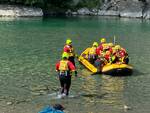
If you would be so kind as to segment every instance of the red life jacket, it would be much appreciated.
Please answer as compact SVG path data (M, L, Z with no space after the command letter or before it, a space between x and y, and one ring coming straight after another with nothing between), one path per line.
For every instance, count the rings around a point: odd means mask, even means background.
M67 52L69 56L70 57L75 55L74 52L74 48L73 47L69 45L65 45L64 48L64 52Z

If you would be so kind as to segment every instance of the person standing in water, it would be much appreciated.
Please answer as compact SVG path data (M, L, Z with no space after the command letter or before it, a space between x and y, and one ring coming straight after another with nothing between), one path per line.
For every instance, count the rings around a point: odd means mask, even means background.
M76 68L75 61L75 57L77 56L74 51L73 45L72 44L72 40L71 39L67 39L65 45L63 49L63 53L64 52L68 53L69 57L68 55L68 60L73 63L73 64ZM77 71L74 72L77 74Z
M68 53L69 57L68 56L68 60L72 62L75 67L75 59L74 61L75 57L75 54L74 49L72 45L72 40L71 39L67 39L66 42L65 47L64 45L63 52L64 52Z
M56 64L56 70L58 73L58 75L61 87L61 91L60 92L62 96L67 96L69 95L69 91L71 84L71 77L74 72L75 77L76 76L78 75L75 73L76 69L72 62L68 60L69 56L68 53L64 52L62 55L62 60L61 60L57 63Z

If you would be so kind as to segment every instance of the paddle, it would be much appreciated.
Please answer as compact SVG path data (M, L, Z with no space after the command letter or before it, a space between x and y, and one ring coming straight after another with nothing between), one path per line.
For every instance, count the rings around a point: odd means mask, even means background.
M113 42L115 46L116 40L116 36L114 35Z

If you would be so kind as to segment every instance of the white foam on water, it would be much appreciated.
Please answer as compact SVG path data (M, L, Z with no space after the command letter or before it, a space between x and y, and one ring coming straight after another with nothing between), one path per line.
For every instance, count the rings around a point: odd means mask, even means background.
M55 96L59 93L56 92L54 93L48 94L48 96Z
M78 95L72 95L72 94L67 96L64 94L60 94L59 92L55 92L55 93L48 94L48 98L51 99L59 99L72 98L78 97Z

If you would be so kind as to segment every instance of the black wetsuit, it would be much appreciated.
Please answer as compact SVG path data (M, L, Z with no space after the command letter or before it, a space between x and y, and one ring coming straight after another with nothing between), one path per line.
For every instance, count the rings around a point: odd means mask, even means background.
M63 93L67 95L69 95L69 91L71 84L71 76L69 71L65 72L59 73L59 77L61 88L61 94L63 94Z
M70 56L68 60L72 62L75 67L75 58L76 57L72 56L71 57Z

